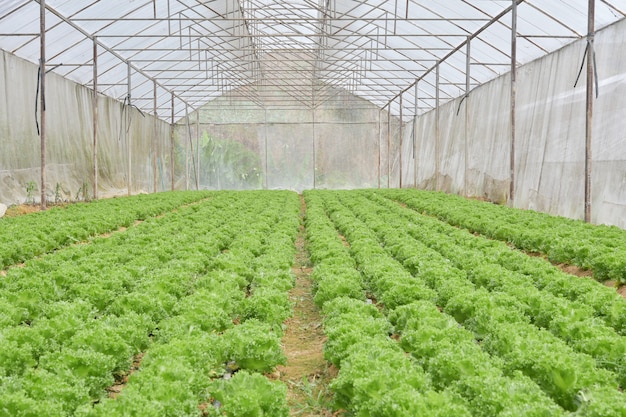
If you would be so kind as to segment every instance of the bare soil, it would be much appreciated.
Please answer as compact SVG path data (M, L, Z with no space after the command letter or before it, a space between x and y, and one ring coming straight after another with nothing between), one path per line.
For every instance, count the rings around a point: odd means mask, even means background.
M126 386L128 382L128 378L135 372L139 369L144 355L144 352L138 354L133 358L133 362L129 371L125 374L120 376L116 383L106 389L109 394L109 397L115 399L122 391Z
M294 304L294 315L286 321L286 329L282 342L287 361L286 365L278 367L274 375L287 384L288 388L288 401L291 409L290 416L334 416L330 408L331 396L327 389L328 383L337 375L337 370L326 362L323 356L323 346L326 340L322 327L322 321L319 310L313 301L311 274L312 270L308 253L305 246L305 233L302 221L296 242L297 252L295 262L292 270L296 277L295 287L289 293L291 300ZM305 206L302 198L301 218L304 214Z
M32 213L40 211L41 209L40 205L23 204L19 205L8 207L4 217L14 217L18 216Z

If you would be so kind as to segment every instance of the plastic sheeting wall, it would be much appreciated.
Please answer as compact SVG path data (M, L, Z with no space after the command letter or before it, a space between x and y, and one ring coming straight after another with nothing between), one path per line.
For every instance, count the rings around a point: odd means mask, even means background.
M169 125L148 115L143 116L137 111L101 95L98 101L98 138L99 196L126 195L130 165L131 193L153 192L153 138L157 137L157 190L169 189ZM51 203L57 200L73 201L84 198L84 190L89 197L93 194L93 92L89 89L50 73L46 76L47 198ZM37 86L37 66L0 50L0 202L9 205L25 202L28 196L27 187L32 180L36 189L31 193L33 201L39 201L40 165L40 139L37 132L35 109ZM131 144L129 164L129 140Z
M585 74L574 87L585 49L585 41L580 41L518 69L516 111L515 207L542 211L578 219L584 219L585 141ZM498 202L506 202L509 194L510 176L510 75L505 75L472 91L459 107L459 99L447 103L439 109L418 116L415 128L416 155L414 164L410 143L404 146L404 170L409 178L413 169L418 180L405 183L422 188L485 198ZM592 160L592 222L626 227L626 60L626 21L621 21L597 33L595 44L600 96L594 100ZM413 129L413 123L407 123L407 133ZM440 132L436 134L437 118Z
M202 189L249 189L253 188L302 190L316 188L361 188L386 186L389 173L397 179L397 147L388 152L387 129L387 115L372 105L346 93L314 109L305 107L289 109L264 108L251 102L226 97L216 100L177 124L176 133L178 149L187 141L196 148L196 156L191 152L182 156L177 165L198 164L196 171L190 169L188 177L182 180L191 190L197 186ZM195 182L195 172L199 172L199 184ZM391 155L393 160L387 161L387 155ZM396 143L398 138L388 141Z

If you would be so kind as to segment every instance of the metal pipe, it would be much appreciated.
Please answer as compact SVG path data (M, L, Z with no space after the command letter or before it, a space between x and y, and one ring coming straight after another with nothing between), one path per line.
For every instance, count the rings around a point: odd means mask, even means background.
M174 104L175 96L173 92L171 94L171 110L170 133L170 160L171 182L171 190L173 191L175 188L175 172L174 149L174 139L175 117L175 113Z
M41 210L46 210L46 121L45 114L46 110L45 95L45 85L46 73L45 69L46 61L46 46L45 42L46 28L46 19L45 21L46 5L45 0L40 0L40 68L39 72L40 82L40 135L41 171L40 185L41 193Z
M196 112L196 168L196 190L199 190L200 178L199 179L200 171L200 111L199 108Z
M131 99L131 92L132 88L131 83L131 67L130 62L127 62L127 107L126 128L127 150L127 155L128 159L127 164L127 195L130 196L132 189L132 147L131 141L130 126L132 118L131 114L132 110Z
M417 188L417 167L418 163L417 140L417 129L418 111L418 107L419 89L417 81L415 84L415 98L414 113L413 136L413 145L414 167L414 188L418 189Z
M387 121L387 186L388 190L390 188L391 166L391 134L390 136L391 130L391 115L390 108L387 114L388 114Z
M510 206L514 206L515 192L515 162L516 120L516 74L517 64L516 60L517 50L517 0L512 0L511 49L511 82L510 89L511 87L510 108L511 138L510 149L510 179L509 202Z
M594 73L593 63L594 59L595 15L595 0L589 0L588 7L588 25L587 46L586 97L586 127L585 150L585 197L584 218L585 222L591 222L591 213L592 203L591 199L592 185L592 136L593 130L592 126L593 116Z
M436 72L436 95L435 99L436 103L435 112L436 112L435 131L435 190L439 192L440 186L440 66L438 63L435 68Z
M380 190L381 186L381 137L382 133L381 118L381 114L382 110L378 110L378 136L377 140L378 150L378 158L377 165L378 171L377 169L378 187Z
M438 65L439 64L445 61L461 49L465 45L467 41L464 41L456 47L451 50L445 55L435 63L435 65L424 72L422 74L416 81L408 86L393 97L388 102L383 108L389 105L389 103L396 99L400 93L405 92L413 86L417 82L423 79L434 70L435 70ZM512 8L508 7L500 13L489 20L488 22L475 32L470 35L469 38L473 39L479 36L483 32L488 29L491 25L499 21L503 17L510 12ZM526 0L514 0L516 6ZM438 34L437 37L441 37Z
M403 188L403 160L402 156L403 148L403 108L402 110L403 104L403 95L401 94L399 98L399 107L400 105L399 114L400 121L399 130L399 188Z
M316 189L316 138L315 133L316 135L315 126L315 110L313 107L312 112L312 149L313 155L312 153L313 159L313 189Z
M93 185L93 196L94 200L98 200L98 138L97 134L98 128L98 94L97 90L98 84L98 67L97 63L98 53L98 45L95 37L94 36L93 45L93 109L92 113L93 121L93 176L94 180Z
M153 122L152 157L153 183L153 192L156 193L157 191L157 154L158 142L157 135L158 137L157 116L157 83L153 79L153 109L154 117Z
M264 186L266 190L268 187L268 149L267 120L267 109L264 109L264 147L265 151L264 178Z
M465 107L465 124L464 147L464 193L467 198L468 195L468 152L469 130L469 97L471 85L470 86L471 78L471 40L469 35L466 46L466 78Z
M185 123L187 140L185 140L185 190L188 191L189 189L189 159L190 153L189 144L191 140L190 133L188 106L185 106Z

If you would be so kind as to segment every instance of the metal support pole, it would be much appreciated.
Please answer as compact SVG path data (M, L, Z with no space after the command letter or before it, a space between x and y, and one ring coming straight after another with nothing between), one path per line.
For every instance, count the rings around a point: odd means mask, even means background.
M439 192L440 186L440 167L441 163L440 158L440 64L437 62L436 69L436 105L435 112L436 110L435 135L435 190Z
M41 198L41 209L46 210L46 125L45 111L46 113L45 92L46 66L46 46L45 42L46 28L45 13L46 15L46 4L45 0L40 0L40 67L39 71L40 81L40 141L41 163L41 176L40 180Z
M190 134L189 122L189 118L188 107L189 106L185 105L185 109L186 131L187 140L185 140L185 190L188 191L189 189L189 159L190 153L189 144L191 140Z
M131 67L130 60L127 64L127 108L126 127L127 149L127 195L130 196L132 192L132 151L130 129L132 107L131 106Z
M510 99L511 105L510 111L511 133L510 156L510 185L509 202L511 206L514 206L515 192L515 143L516 139L515 135L516 131L516 76L517 63L516 61L517 47L517 0L512 0L511 49L511 95Z
M378 158L377 165L378 171L377 169L378 187L380 190L381 186L381 137L382 133L381 116L382 110L379 110L378 115L378 138L377 142L378 148Z
M390 136L391 130L391 115L390 108L387 112L388 115L387 120L387 186L388 190L390 188L391 166L391 134Z
M199 190L200 182L200 177L199 179L200 171L200 108L196 112L196 190Z
M418 109L418 104L419 92L418 81L415 84L415 99L414 112L413 135L413 147L414 169L414 188L418 189L417 188L417 169L418 163L417 140L417 131Z
M403 95L401 94L399 98L399 104L400 108L399 115L400 119L399 132L399 188L403 188L403 163L402 165L403 160L402 156L403 148L403 108L402 110L403 104Z
M158 129L157 124L158 120L157 115L157 85L156 80L153 80L153 113L154 115L153 122L152 159L153 181L153 192L156 193L157 191L157 166L158 144L158 138L157 140L158 133Z
M93 199L98 200L98 138L97 134L98 128L98 94L97 90L98 84L98 46L96 38L95 36L93 39L93 108L92 112L93 124L93 177L94 180L93 185Z
M313 106L312 111L312 141L313 163L313 189L316 189L316 140L315 133L316 135L315 128L315 109Z
M466 81L465 104L465 121L464 150L464 195L467 197L469 193L468 190L468 153L469 131L469 100L471 76L471 37L468 35L466 47Z
M265 150L264 179L264 186L266 190L268 187L268 145L267 124L267 109L264 109L264 146Z
M174 104L175 96L173 92L171 94L171 110L170 133L170 160L171 182L171 190L173 191L175 188L175 171L174 150L174 130L175 126L174 122L175 114Z
M594 73L593 63L594 59L595 16L595 0L589 0L588 11L587 60L586 83L586 124L585 157L585 197L584 218L585 222L591 222L591 209L592 203L591 199L592 183L592 135L593 131L592 126L593 116Z

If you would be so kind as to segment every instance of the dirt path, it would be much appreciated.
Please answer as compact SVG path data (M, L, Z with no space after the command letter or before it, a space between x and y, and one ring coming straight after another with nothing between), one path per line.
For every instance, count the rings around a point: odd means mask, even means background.
M282 341L284 351L287 357L287 364L278 368L281 380L288 385L288 398L292 416L333 416L330 406L330 394L327 390L327 384L336 374L335 369L328 366L323 357L323 345L326 340L322 330L322 321L319 310L313 301L312 284L310 277L312 269L305 245L305 230L302 222L296 242L297 251L295 264L292 269L296 277L296 285L290 292L290 298L294 304L294 316L286 321L287 327ZM303 220L305 205L301 196L301 219Z

